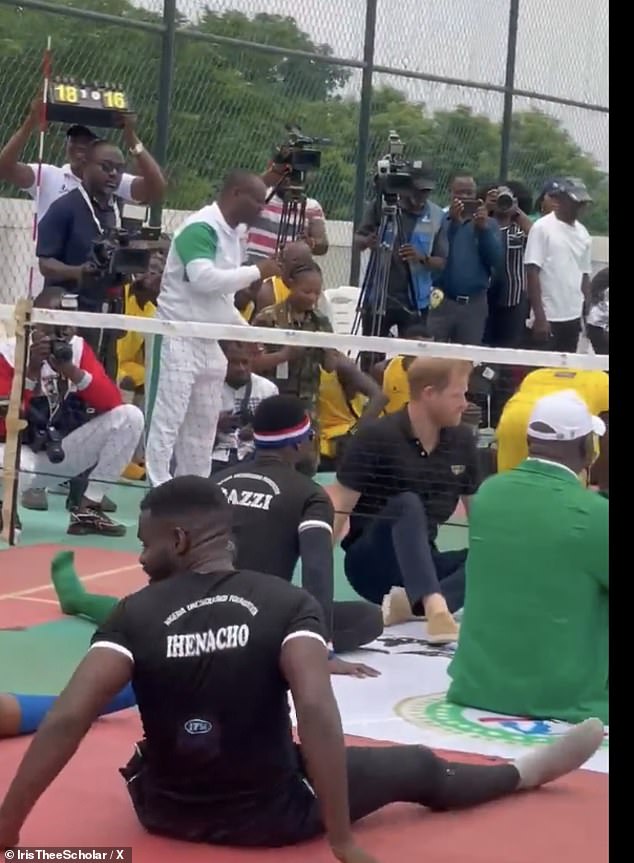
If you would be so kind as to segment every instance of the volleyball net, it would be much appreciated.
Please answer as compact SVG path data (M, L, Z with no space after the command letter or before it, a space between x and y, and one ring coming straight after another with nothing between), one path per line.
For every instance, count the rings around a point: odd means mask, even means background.
M169 448L165 471L198 473L207 458L212 475L237 462L247 465L254 456L253 413L260 401L277 392L300 395L313 417L315 479L328 487L339 465L353 451L360 462L367 460L367 494L379 493L390 454L364 453L359 432L373 417L399 411L409 401L407 368L415 357L469 362L467 404L461 420L472 429L477 448L479 477L510 467L525 455L527 418L537 397L553 391L572 389L582 396L593 413L607 414L609 398L609 356L465 346L411 338L386 338L270 327L159 320L152 317L33 308L27 300L14 305L0 305L0 454L5 541L13 541L6 518L16 503L23 523L27 524L30 510L58 510L72 503L72 494L94 498L94 490L103 484L110 513L125 499L126 512L133 512L149 483L143 444L153 423L162 424L164 446ZM38 360L33 345L43 334L51 341L67 342L67 362L80 370L87 365L88 343L104 368L109 385L105 399L76 374L72 381L52 367L70 368L55 361L41 363L41 380L31 379ZM216 433L208 424L205 410L184 406L196 368L187 358L214 341L227 359L226 379L200 374L192 383L197 399L202 393L203 405L217 396L221 413ZM156 381L165 374L172 379L173 405L155 406ZM454 493L443 466L433 478L433 494L440 497ZM464 525L461 511L455 511L449 522ZM178 347L174 354L156 348L158 344ZM137 408L114 411L117 402ZM456 476L467 466L451 464ZM606 480L594 477L594 483L604 488ZM68 433L68 415L75 427Z

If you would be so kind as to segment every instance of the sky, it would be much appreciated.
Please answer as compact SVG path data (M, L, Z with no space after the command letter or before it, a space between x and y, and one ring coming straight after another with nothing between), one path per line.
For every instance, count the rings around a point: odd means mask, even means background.
M507 0L378 0L375 62L381 65L495 84L504 84L509 5ZM515 83L516 88L602 105L609 106L608 51L608 0L521 0ZM294 17L298 24L316 43L328 42L336 56L362 60L366 0L208 0L177 0L179 11L193 18L208 6L215 11L233 9L252 15L261 11ZM429 109L450 109L459 104L470 105L474 111L501 120L503 95L499 94L376 74L374 82L398 87L415 101L425 102ZM591 153L606 171L609 164L608 115L518 97L515 110L542 109L559 118L584 151ZM159 12L162 0L142 0L142 5ZM354 74L350 86L358 92L360 75Z

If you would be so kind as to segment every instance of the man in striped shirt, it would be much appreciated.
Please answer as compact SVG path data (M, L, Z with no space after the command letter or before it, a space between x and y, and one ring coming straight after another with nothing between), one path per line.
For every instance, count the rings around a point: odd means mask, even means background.
M526 214L531 211L532 203L529 192L522 183L509 181L506 187L500 187L480 192L480 196L485 199L491 216L498 222L504 255L503 269L493 275L489 295L489 317L484 341L494 347L519 348L523 340L528 309L524 255L532 221Z
M262 179L267 186L267 201L259 216L250 228L247 238L247 262L250 264L275 255L283 209L283 195L290 182L286 165L272 162ZM283 244L300 238L307 243L314 256L325 255L328 250L328 242L324 212L319 202L311 198L307 198L306 204L304 229L301 236L292 236L292 228L282 240Z

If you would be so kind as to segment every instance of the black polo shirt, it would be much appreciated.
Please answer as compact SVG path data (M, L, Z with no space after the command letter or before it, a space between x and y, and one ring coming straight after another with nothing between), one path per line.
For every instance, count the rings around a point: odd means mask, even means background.
M439 444L428 454L413 432L406 407L400 411L362 426L349 443L337 472L337 479L341 485L361 494L350 519L350 532L342 543L344 548L349 547L382 510L391 497L407 491L417 494L424 504L428 519L430 540L435 540L439 525L445 524L454 512L461 496L474 494L479 484L478 453L473 429L463 425L441 430Z
M193 815L198 811L210 833L222 832L228 824L258 813L273 794L297 784L300 771L293 742L286 682L280 670L281 647L290 639L305 637L322 642L326 651L320 608L306 592L277 578L265 578L261 573L235 571L218 574L183 573L152 584L120 601L110 617L92 637L91 649L112 649L126 656L134 663L132 683L144 728L144 749L149 784L172 804L180 804Z
M330 498L321 486L289 465L263 453L257 455L253 461L240 463L213 474L211 478L221 487L227 500L233 507L233 531L236 548L236 566L278 576L291 582L300 554L299 537L303 530L320 528L332 534L334 511Z

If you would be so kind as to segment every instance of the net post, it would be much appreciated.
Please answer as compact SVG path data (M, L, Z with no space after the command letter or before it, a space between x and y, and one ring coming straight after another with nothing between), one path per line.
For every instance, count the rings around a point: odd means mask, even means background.
M15 517L17 510L18 487L20 456L20 433L25 429L27 424L21 416L22 395L28 355L28 335L33 302L30 298L22 298L17 301L14 314L15 336L16 343L13 380L7 414L5 421L6 437L2 470L3 495L2 500L2 531L0 538L10 546L15 545Z

